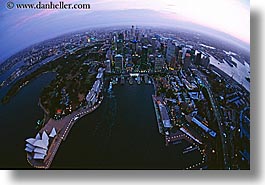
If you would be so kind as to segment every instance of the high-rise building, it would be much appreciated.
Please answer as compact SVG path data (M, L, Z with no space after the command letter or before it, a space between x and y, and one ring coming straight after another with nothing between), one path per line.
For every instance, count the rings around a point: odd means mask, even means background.
M142 48L141 57L141 63L146 64L147 64L148 51L148 47L147 46L143 46Z
M117 53L119 54L123 54L123 41L119 39L117 41Z
M158 55L155 59L154 64L154 68L155 72L161 72L164 67L165 63L165 61L162 55Z
M201 52L197 53L195 60L195 65L200 65L201 63L201 53L199 53Z
M176 53L176 47L175 43L171 40L168 40L167 44L166 59L167 63L169 63L173 60L171 59L174 59L176 55L175 51Z
M148 49L148 54L152 54L153 52L153 48L151 44L149 44L147 45Z
M133 25L132 24L131 33L131 39L135 39L135 29Z
M137 50L137 47L138 45L136 40L132 40L130 44L130 46L132 50L132 54L135 54Z
M104 61L104 64L106 68L106 72L109 73L111 73L111 60L108 60Z
M123 60L123 56L119 54L115 55L115 71L117 72L121 72L122 71L124 66L123 62L125 62Z
M182 50L179 50L178 57L178 64L182 66L183 65L182 61L182 57L183 53Z
M106 59L111 59L111 49L108 49L106 52Z
M135 34L135 39L138 40L140 39L140 30L137 28L136 27Z
M156 45L157 43L156 42L157 40L154 36L152 39L152 47L154 52L156 49Z
M195 50L193 49L190 50L191 58L191 62L194 63L195 61Z
M190 66L191 64L191 57L190 53L186 53L184 60L184 63L183 67L186 71Z
M118 35L118 39L124 41L124 33L119 33Z
M208 68L210 63L210 59L209 56L203 56L203 58L201 60L201 65L205 67L206 68Z

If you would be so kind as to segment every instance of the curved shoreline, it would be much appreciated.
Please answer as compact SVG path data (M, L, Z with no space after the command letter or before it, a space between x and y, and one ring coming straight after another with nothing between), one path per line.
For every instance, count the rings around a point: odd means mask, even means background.
M57 134L53 140L52 140L48 149L47 155L44 160L43 162L38 161L33 159L31 155L27 153L27 160L30 165L36 168L48 169L50 166L62 141L65 141L70 131L73 126L79 119L96 110L101 104L103 100L104 96L102 95L99 99L98 103L92 107L86 107L84 110L84 107L80 108L71 114L67 115L67 116L60 120L55 120L51 118L48 121L45 125L39 132L41 133L45 131L45 132L50 133L50 132L52 128L56 128L57 132Z

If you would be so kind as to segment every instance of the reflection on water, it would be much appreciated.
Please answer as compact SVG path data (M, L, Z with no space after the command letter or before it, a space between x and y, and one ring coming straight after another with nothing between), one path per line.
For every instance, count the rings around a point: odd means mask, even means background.
M0 159L0 168L30 168L26 160L26 154L24 150L26 138L34 136L38 130L35 129L37 120L43 117L43 112L38 105L38 99L42 90L42 88L49 84L55 77L57 75L54 73L45 73L25 86L21 90L17 95L13 97L9 103L4 105L0 104L0 128L1 132L0 137L1 150ZM3 96L5 89L1 89L0 96Z
M184 140L181 144L173 145L166 147L164 143L164 138L159 134L158 130L151 96L153 93L153 85L129 85L127 84L122 86L118 85L114 86L111 91L106 90L104 100L98 110L78 121L74 126L66 141L62 144L52 165L53 168L104 169L172 169L181 169L186 167L190 164L195 163L201 160L201 155L196 151L192 153L184 155L182 153L183 149L186 145Z
M159 134L158 130L151 96L154 92L153 85L132 85L127 84L123 85L114 85L111 91L104 90L104 99L100 107L92 113L80 119L73 127L65 142L63 142L58 151L52 164L51 168L84 169L172 169L181 169L186 167L190 164L201 161L201 156L199 152L183 155L182 152L185 146L185 140L181 144L173 145L166 147L164 143L164 138ZM24 150L26 138L34 136L37 132L36 128L36 121L43 116L43 112L37 105L39 96L42 89L55 77L55 73L46 73L31 82L26 86L6 105L0 105L0 120L1 118L0 128L2 131L0 136L1 146L0 168L31 168L27 162Z

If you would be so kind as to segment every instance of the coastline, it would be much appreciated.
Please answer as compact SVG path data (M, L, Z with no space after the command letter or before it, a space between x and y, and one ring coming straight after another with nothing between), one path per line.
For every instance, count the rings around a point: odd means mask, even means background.
M43 162L42 162L35 160L27 153L27 160L28 162L32 167L46 169L50 168L50 167L62 141L65 141L70 131L73 126L78 120L79 119L96 110L101 104L104 98L103 94L99 99L98 103L92 107L82 107L60 120L55 120L51 118L47 121L45 125L39 132L39 133L43 133L44 131L48 133L54 128L57 130L57 134L52 140L48 149L47 155L44 160ZM74 118L79 117L76 119Z

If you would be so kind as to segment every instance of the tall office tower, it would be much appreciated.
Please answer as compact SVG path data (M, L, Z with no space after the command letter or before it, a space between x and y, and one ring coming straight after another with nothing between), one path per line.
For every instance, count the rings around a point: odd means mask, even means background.
M191 62L194 63L195 63L195 50L193 49L190 50L191 58Z
M125 39L129 39L129 31L127 30L126 29L124 33Z
M123 54L123 41L119 39L118 41L117 39L117 53L119 54Z
M146 64L147 64L148 49L148 47L147 46L143 46L142 48L141 57L141 63Z
M179 50L178 57L178 63L179 65L183 65L182 58L183 53L182 50Z
M106 53L106 59L111 60L112 60L112 53L111 49L108 49Z
M208 68L210 63L210 59L209 56L203 56L203 58L201 60L201 65L205 67L206 68Z
M118 35L118 39L124 41L124 33L119 33Z
M179 52L181 49L181 47L180 46L176 46L175 53L174 65L173 63L175 69L177 66L180 66L179 61L178 63Z
M152 54L154 50L153 49L152 45L150 44L147 45L148 50L148 54Z
M201 52L197 53L195 60L195 65L200 65L201 63L201 53L199 53Z
M175 61L176 59L176 52L175 54L176 50L176 46L175 44L172 40L168 40L167 45L166 56L166 60L168 64L172 64L170 63L175 64L173 63L177 61Z
M152 43L151 41L153 50L154 52L156 50L156 46L157 42L156 44L157 39L154 37L152 39Z
M137 41L136 40L132 40L131 43L132 54L135 54L137 50Z
M104 64L106 68L106 72L109 73L111 73L111 60L108 60L104 61Z
M161 72L164 67L165 63L165 61L162 55L158 55L155 59L154 64L154 68L155 72Z
M191 63L191 57L190 53L186 53L184 60L184 64L183 68L186 70L190 67Z
M119 54L117 54L117 56L116 54L114 58L115 60L115 71L117 72L121 72L122 71L124 66L123 61L124 63L123 58L123 56Z
M140 39L140 30L137 28L136 27L135 34L135 39L138 40Z
M131 33L131 39L135 39L135 29L133 25L132 24Z

